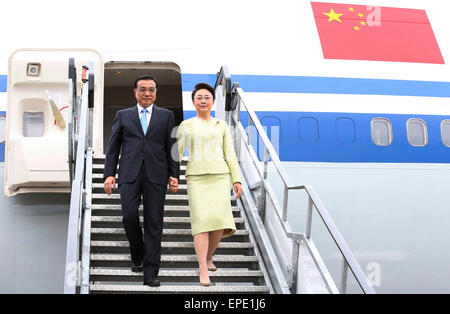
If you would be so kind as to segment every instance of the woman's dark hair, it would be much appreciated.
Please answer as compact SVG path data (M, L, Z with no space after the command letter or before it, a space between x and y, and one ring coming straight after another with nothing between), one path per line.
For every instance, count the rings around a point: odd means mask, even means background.
M139 76L135 81L134 84L134 88L137 89L137 85L138 81L143 80L153 80L155 83L156 89L158 86L158 84L156 80L153 76L149 75L141 75L143 76Z
M212 94L213 98L214 101L215 99L215 91L213 87L206 83L200 83L196 84L193 91L192 92L192 101L194 101L194 99L196 92L202 89L206 89L207 90Z

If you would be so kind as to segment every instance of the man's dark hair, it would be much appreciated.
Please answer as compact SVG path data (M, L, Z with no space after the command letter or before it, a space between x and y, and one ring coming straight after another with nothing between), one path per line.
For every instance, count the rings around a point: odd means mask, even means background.
M155 83L157 89L158 85L158 84L156 80L153 76L149 75L143 75L141 76L140 76L135 80L134 84L134 88L137 89L137 85L138 81L143 80L153 80Z
M194 101L194 97L197 91L202 90L200 89L205 89L209 91L212 95L213 96L213 100L215 100L215 91L213 87L206 83L199 83L197 84L196 84L193 91L192 92L192 101Z

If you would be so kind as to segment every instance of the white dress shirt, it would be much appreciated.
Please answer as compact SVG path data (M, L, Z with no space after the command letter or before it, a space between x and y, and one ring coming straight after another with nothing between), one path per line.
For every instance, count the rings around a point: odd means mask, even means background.
M153 104L147 108L147 114L146 112L147 118L147 127L148 127L151 117L153 106ZM137 104L139 120L141 119L142 115L142 110L144 109L139 103Z

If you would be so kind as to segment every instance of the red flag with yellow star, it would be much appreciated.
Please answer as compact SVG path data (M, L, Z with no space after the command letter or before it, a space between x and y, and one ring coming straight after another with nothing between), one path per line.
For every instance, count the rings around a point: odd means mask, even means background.
M324 57L326 59L364 60L428 63L444 64L443 58L425 10L385 7L316 2L311 2L313 12L321 43Z

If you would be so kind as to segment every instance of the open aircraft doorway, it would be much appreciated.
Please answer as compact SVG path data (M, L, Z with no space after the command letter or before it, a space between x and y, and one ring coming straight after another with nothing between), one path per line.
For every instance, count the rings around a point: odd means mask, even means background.
M117 111L137 105L133 90L136 78L142 75L152 75L156 79L158 84L157 91L156 105L173 111L175 116L176 125L179 125L183 119L182 89L181 80L181 72L180 68L177 64L170 62L120 62L113 61L105 63L104 84L104 123L103 128L104 140L103 142L104 152L106 152L112 125Z

